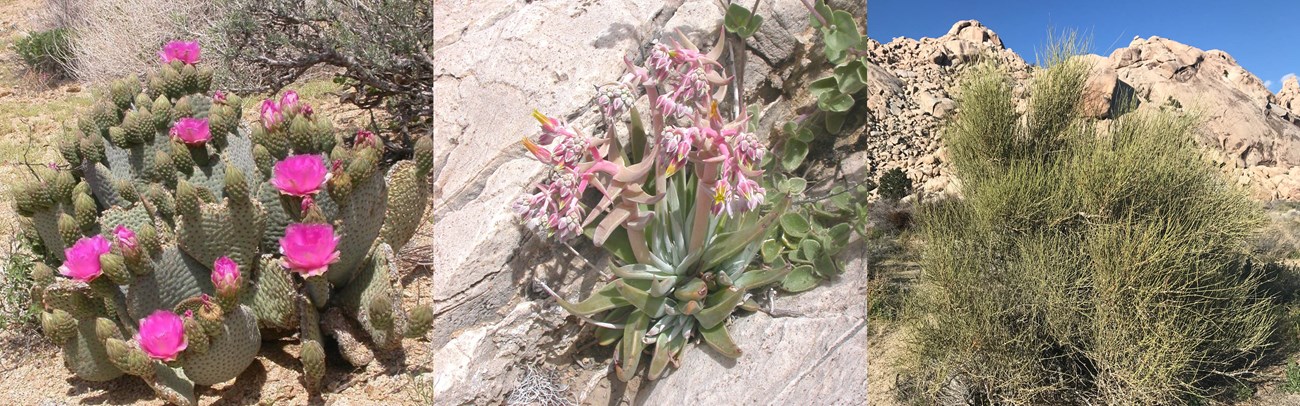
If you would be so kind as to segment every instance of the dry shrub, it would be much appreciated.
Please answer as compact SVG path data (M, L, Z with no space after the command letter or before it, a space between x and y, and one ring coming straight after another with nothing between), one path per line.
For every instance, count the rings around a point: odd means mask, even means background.
M1257 362L1273 343L1278 311L1262 284L1266 276L1250 263L1251 240L1264 221L1260 208L1199 157L1193 141L1194 121L1160 112L1126 113L1101 129L1075 112L1089 67L1070 57L1076 49L1068 41L1049 54L1049 66L1035 77L1027 114L1017 114L1009 77L994 65L984 65L970 72L962 84L960 112L945 137L967 198L942 201L923 207L916 220L926 245L922 258L922 275L906 315L916 331L911 371L923 393L935 399L953 397L989 404L1181 404L1217 395L1257 369Z
M50 13L77 34L72 44L75 63L74 73L79 80L90 83L104 83L125 76L133 76L158 64L158 50L169 40L198 40L204 48L204 57L211 57L213 49L221 47L208 32L222 16L219 8L214 6L210 0L88 0L81 2L55 1L51 4L75 4L50 7Z

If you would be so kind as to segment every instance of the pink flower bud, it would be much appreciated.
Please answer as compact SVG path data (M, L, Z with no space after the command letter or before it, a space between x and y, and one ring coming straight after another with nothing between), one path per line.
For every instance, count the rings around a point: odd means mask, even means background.
M281 97L279 106L281 110L286 111L295 111L295 109L298 105L299 101L299 97L297 93L292 90L287 90Z
M273 99L265 99L260 106L260 120L264 128L270 130L282 121L282 110L280 105Z
M286 158L276 163L273 168L273 177L270 182L284 194L303 197L312 195L318 192L330 177L330 173L324 164L323 157L319 155L294 155Z
M124 225L118 225L113 232L114 237L117 243L124 253L129 255L134 253L138 248L138 244L135 233Z
M238 291L239 285L240 272L236 263L228 257L224 256L217 259L214 263L214 267L211 276L212 281L219 295L224 296L229 296Z
M284 266L306 277L324 274L328 269L329 265L338 261L340 253L336 249L339 239L334 233L333 226L326 224L291 224L286 229L284 237L280 239L281 253L284 257Z
M178 60L191 65L197 63L200 59L200 47L198 41L172 41L167 43L159 53L162 63L169 63L175 60Z
M184 333L184 325L181 317L169 311L163 310L158 310L141 320L136 338L142 350L151 358L164 361L170 361L175 360L177 355L187 347L187 340Z
M64 276L84 282L89 282L101 275L102 271L99 257L110 252L110 242L102 236L97 235L92 237L84 237L80 239L71 247L65 249L65 261L59 268L60 273Z
M207 142L211 137L208 119L199 119L186 117L178 120L173 126L170 132L171 136L188 145L195 146L200 146Z

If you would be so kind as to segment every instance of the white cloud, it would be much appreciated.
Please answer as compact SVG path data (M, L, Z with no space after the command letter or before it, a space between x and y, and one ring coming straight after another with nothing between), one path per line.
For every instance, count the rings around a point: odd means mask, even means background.
M1265 80L1264 82L1264 86L1267 88L1271 88L1273 83L1271 80Z

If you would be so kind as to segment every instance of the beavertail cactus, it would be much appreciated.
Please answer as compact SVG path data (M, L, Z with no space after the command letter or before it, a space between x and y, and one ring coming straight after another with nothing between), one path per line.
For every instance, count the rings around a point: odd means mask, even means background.
M194 388L233 380L255 359L264 331L299 335L307 380L316 388L326 365L322 330L345 346L399 346L401 337L422 337L433 317L428 305L417 307L409 318L400 304L393 255L415 234L427 200L433 147L427 137L416 140L413 159L383 166L383 143L343 136L292 92L262 103L261 117L250 125L240 122L244 104L240 96L211 91L211 69L201 66L197 42L171 42L160 52L161 66L142 83L132 78L117 80L61 140L58 151L70 166L34 168L35 177L13 187L14 206L47 251L48 262L35 267L33 296L44 335L62 347L65 365L81 379L103 382L129 373L146 381L162 399L175 404L196 404ZM366 349L344 348L347 354L365 354ZM369 358L345 357L349 362L366 363ZM328 324L318 314L334 314Z

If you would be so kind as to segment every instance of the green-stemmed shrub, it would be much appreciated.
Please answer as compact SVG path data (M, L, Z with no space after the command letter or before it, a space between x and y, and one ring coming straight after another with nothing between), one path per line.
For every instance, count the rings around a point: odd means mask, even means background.
M1262 275L1248 264L1250 239L1264 222L1260 209L1200 157L1193 141L1195 120L1162 112L1134 111L1103 124L1082 118L1076 110L1089 69L1068 43L1051 51L1047 65L1034 79L1026 113L1017 113L1010 77L996 66L987 63L971 70L962 82L959 113L944 136L966 197L931 203L920 210L918 221L926 246L922 259L923 272L907 316L915 331L912 372L928 395L1002 404L1178 404L1222 393L1241 374L1250 371L1269 344L1276 321L1275 307L1260 288Z

